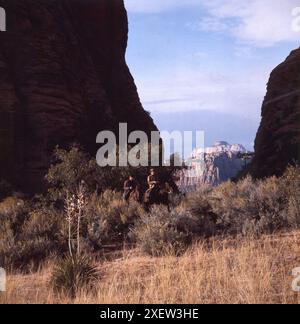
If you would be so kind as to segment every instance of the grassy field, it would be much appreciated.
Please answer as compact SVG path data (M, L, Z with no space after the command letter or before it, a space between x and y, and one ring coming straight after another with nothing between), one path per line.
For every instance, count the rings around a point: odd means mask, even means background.
M293 280L292 273L293 269L300 266L300 231L289 234L281 234L270 236L265 236L259 239L250 238L246 239L216 239L203 243L196 244L183 256L178 258L174 257L153 258L144 256L137 250L125 250L116 257L98 264L99 278L90 291L81 291L74 300L62 295L55 294L51 289L49 283L53 266L53 261L49 262L36 273L24 275L8 275L7 293L0 293L0 303L105 303L140 303L144 304L163 303L189 303L193 304L224 303L244 304L263 303L275 303L279 304L296 303L300 302L300 296L293 292L291 286Z

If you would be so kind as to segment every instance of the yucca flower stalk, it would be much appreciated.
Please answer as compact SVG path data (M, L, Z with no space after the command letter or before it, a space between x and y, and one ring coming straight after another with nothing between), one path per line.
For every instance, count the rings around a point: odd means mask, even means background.
M65 205L66 219L68 223L68 242L69 252L72 259L73 261L74 259L73 253L72 238L72 225L75 218L76 212L75 195L71 195L70 192L67 192L66 201Z
M83 217L84 208L85 208L87 204L86 193L84 183L82 181L77 192L77 256L79 257L81 253L80 242L81 222L82 217Z
M65 207L66 215L66 219L68 223L68 244L70 256L74 261L74 254L72 241L73 239L72 227L76 224L76 239L77 243L76 250L76 257L79 257L81 254L80 240L81 234L81 221L83 216L84 210L87 204L86 193L84 182L81 182L75 194L70 194L70 192L67 192Z

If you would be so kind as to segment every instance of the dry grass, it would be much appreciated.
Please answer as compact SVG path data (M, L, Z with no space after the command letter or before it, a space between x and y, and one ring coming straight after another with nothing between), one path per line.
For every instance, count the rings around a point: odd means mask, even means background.
M295 231L292 235L283 234L272 236L266 236L260 239L218 240L213 240L208 243L196 245L182 257L178 258L173 257L153 258L140 256L138 251L123 251L123 257L114 261L108 261L98 266L102 277L96 285L94 291L82 291L74 301L62 296L55 296L51 291L48 284L53 266L49 264L38 273L29 275L8 275L8 292L0 294L0 303L110 303L140 303L144 304L161 303L189 303L194 304L205 303L231 303L235 304L272 303L280 304L293 303L298 303L300 295L293 293L291 286L292 279L291 270L300 266L300 233Z

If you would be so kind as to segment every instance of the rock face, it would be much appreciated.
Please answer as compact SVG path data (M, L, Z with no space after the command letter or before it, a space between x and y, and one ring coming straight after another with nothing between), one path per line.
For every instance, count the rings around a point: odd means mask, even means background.
M206 186L211 187L216 186L237 176L240 171L250 163L251 155L243 146L238 144L234 145L231 145L226 142L220 141L222 142L216 142L213 147L209 147L204 149L196 149L192 154L191 160L187 162L189 166L187 170L182 171L179 176L178 186L182 192L189 192L197 190L200 187Z
M268 85L267 94L264 100L262 111L262 119L260 127L257 134L255 145L255 157L250 169L253 176L260 178L275 175L280 176L289 164L300 160L300 49L292 52L289 57L272 72Z
M5 178L25 190L34 192L43 188L43 178L48 167L53 149L58 144L63 148L74 142L82 144L91 154L96 155L96 134L102 130L113 130L117 133L119 122L127 122L129 131L140 129L148 132L157 130L151 118L142 108L134 81L125 62L125 53L127 45L128 25L127 14L122 0L0 0L0 7L6 9L7 31L0 33L0 178Z

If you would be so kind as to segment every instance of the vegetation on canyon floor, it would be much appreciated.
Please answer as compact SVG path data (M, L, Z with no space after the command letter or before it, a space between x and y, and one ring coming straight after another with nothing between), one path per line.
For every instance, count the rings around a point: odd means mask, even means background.
M104 170L100 173L86 155L78 149L74 148L69 152L58 150L56 154L58 163L51 167L47 176L50 186L48 194L24 200L17 194L12 194L10 187L2 181L2 199L0 205L0 264L9 272L8 293L0 296L0 301L27 302L24 296L16 296L17 282L23 285L22 278L27 281L34 273L43 283L39 302L58 302L60 298L67 302L92 302L94 297L97 302L145 302L149 301L166 302L254 302L265 301L292 302L286 290L286 265L279 260L284 244L292 245L292 251L285 251L287 259L292 253L295 260L299 237L300 215L300 167L289 167L281 178L273 177L262 180L255 180L248 176L237 182L227 182L215 188L204 188L200 191L183 196L173 194L170 213L165 206L155 206L147 211L137 202L128 203L122 199L119 182L134 170ZM292 233L279 244L282 231ZM145 170L135 169L137 177L144 177ZM161 287L162 296L155 295L153 287ZM108 264L118 269L113 279ZM120 253L126 254L126 258L116 261ZM51 294L43 291L46 285L51 288ZM217 290L223 294L219 295L213 289L213 280ZM246 287L238 293L243 283ZM125 264L129 273L124 274ZM173 296L170 289L173 282Z

